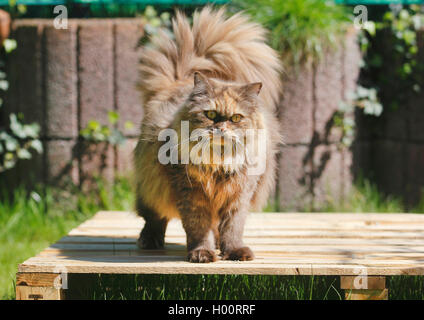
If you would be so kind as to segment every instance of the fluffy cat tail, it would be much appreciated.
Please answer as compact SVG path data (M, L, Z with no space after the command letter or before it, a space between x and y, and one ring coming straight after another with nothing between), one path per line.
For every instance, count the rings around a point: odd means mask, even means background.
M141 74L140 89L144 106L148 108L148 103L151 98L161 96L180 82L185 82L190 79L195 71L199 71L208 76L225 80L243 83L262 82L263 87L260 95L268 108L275 111L281 89L280 73L282 68L276 52L265 43L266 30L258 24L249 22L248 18L238 13L226 19L224 9L215 10L208 6L194 13L192 27L185 15L178 11L172 22L175 40L163 32L152 38L152 45L144 48L142 54L140 68Z

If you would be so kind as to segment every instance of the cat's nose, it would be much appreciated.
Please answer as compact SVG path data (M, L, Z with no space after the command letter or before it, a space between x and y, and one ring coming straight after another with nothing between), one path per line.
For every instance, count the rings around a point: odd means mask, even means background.
M219 126L221 127L214 128L214 132L217 134L223 134L226 130L226 128L224 127Z

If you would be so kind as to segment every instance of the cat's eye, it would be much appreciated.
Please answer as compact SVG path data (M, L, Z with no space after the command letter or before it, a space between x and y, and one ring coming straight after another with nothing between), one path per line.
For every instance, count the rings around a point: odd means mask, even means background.
M217 116L217 112L213 110L210 110L206 112L206 117L211 120L214 120Z
M242 116L239 114L235 114L231 116L231 120L233 123L237 123L240 122L241 118L242 120Z

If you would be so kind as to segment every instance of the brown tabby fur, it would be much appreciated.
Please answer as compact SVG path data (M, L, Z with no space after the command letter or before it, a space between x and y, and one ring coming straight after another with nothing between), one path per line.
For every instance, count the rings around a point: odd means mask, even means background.
M276 162L275 158L280 137L275 111L281 89L280 76L280 64L275 52L265 44L264 31L259 25L249 22L242 14L237 14L228 19L224 17L224 9L216 10L207 7L194 14L192 28L181 13L177 12L173 25L175 40L169 38L165 33L152 39L153 46L144 48L141 66L141 81L140 86L145 112L141 128L141 133L134 157L136 177L137 211L147 221L138 241L139 246L146 249L163 247L167 222L173 218L180 218L187 235L188 260L194 262L211 262L216 260L215 247L219 247L223 259L240 260L253 260L253 254L249 248L244 246L242 239L245 219L249 210L258 210L265 204L274 186ZM173 128L179 133L182 119L190 122L190 132L196 128L219 129L228 134L234 135L235 129L246 128L265 129L267 133L266 154L262 154L260 161L266 161L265 173L258 175L248 175L246 164L225 167L219 164L190 164L163 165L158 162L158 150L164 142L158 141L158 132L165 128ZM231 117L234 113L243 115L242 121L235 123L228 121L213 122L204 115L207 110L215 110L221 117Z

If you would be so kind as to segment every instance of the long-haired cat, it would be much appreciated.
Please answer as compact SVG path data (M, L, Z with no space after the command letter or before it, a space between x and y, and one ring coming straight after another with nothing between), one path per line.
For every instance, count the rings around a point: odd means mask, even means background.
M220 249L222 259L235 260L250 260L254 258L252 251L244 245L242 239L245 220L248 210L259 210L264 206L275 184L276 154L280 136L275 111L279 99L281 86L280 77L281 66L275 51L265 44L265 31L260 25L250 22L240 13L226 19L224 9L214 10L208 6L194 14L192 27L184 15L178 12L173 22L174 39L163 33L153 37L151 45L143 48L141 63L141 80L140 87L145 113L141 127L141 134L134 154L137 207L138 214L145 218L145 224L137 244L144 249L155 249L163 247L166 228L169 220L173 218L180 218L187 235L188 260L192 262L211 262L216 260L216 248ZM236 157L246 155L247 148L261 146L264 151L256 154L256 164L263 165L263 171L251 171L249 161L235 161ZM162 147L172 139L159 138L165 128L176 133L177 143L167 150ZM248 129L264 133L262 141L255 137L253 145L245 143ZM159 157L174 154L178 162L163 164ZM228 146L230 162L223 161L225 152L220 153ZM188 126L189 139L182 140L182 132ZM184 143L189 146L183 151Z

